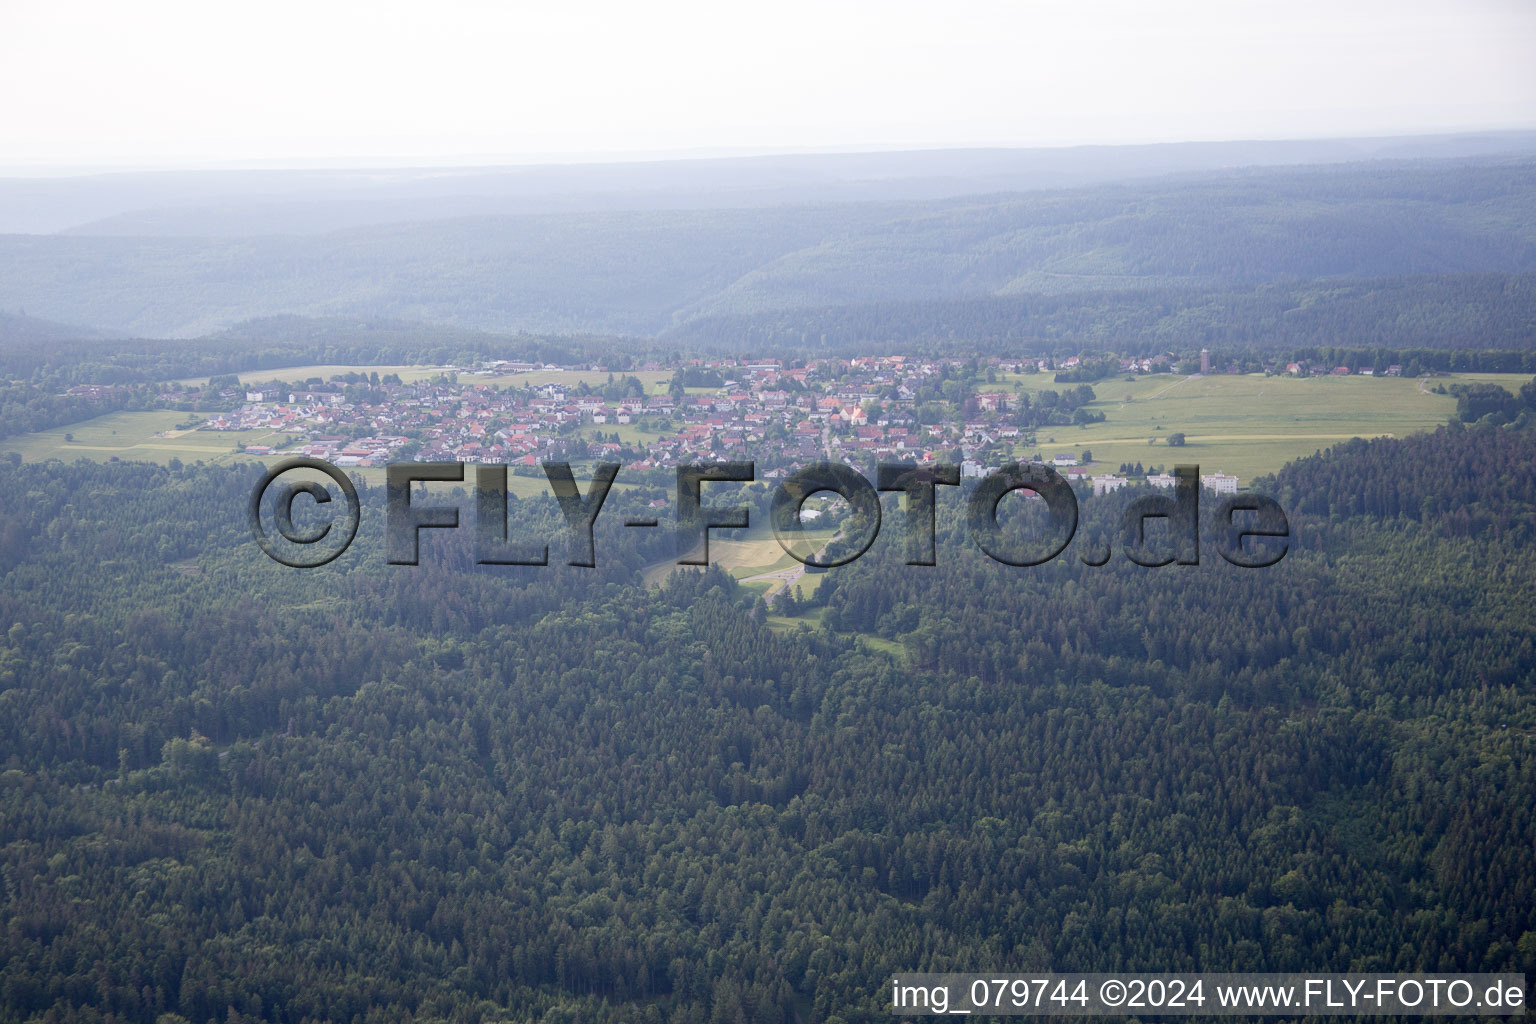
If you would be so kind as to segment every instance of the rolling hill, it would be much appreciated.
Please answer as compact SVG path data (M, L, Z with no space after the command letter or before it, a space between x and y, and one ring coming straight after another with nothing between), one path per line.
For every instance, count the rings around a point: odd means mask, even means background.
M0 237L0 309L21 305L38 315L134 334L185 337L207 334L252 318L283 314L398 318L494 331L599 332L652 336L699 318L879 302L964 299L1155 287L1224 288L1306 280L1536 271L1536 162L1501 159L1403 162L1225 173L1215 176L919 202L872 202L707 210L654 210L478 217L354 228L317 235L232 238L109 237L16 235Z

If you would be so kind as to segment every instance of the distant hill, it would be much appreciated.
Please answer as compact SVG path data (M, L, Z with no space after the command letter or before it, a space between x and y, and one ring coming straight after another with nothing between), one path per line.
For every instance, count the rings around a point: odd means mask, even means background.
M680 347L710 348L728 340L738 348L763 351L808 349L856 354L894 343L959 354L1076 353L1085 346L1148 354L1195 345L1219 346L1228 352L1245 349L1290 350L1306 347L1536 351L1536 273L1413 276L1348 280L1312 280L1223 289L1173 287L863 303L698 317L667 331L659 340Z
M519 341L516 336L496 335L471 329L427 324L418 321L365 319L353 317L312 318L290 315L280 315L245 321L212 335L209 339L253 343L297 343L305 345L362 345L371 341L385 347L408 343L420 343L423 338L429 338L433 344L444 346L461 345L471 349L491 343L505 344Z
M609 336L508 334L405 320L373 320L353 318L311 318L287 315L249 320L187 346L191 352L223 343L242 351L266 351L261 367L289 366L298 357L361 363L440 363L492 358L521 359L566 365L600 357L612 363L615 339Z
M318 233L376 224L473 216L635 210L740 208L828 202L924 200L993 193L1066 188L1176 174L1387 159L1462 158L1536 153L1536 131L1387 138L1217 142L1020 149L964 149L826 154L803 154L499 167L185 171L102 174L60 178L0 179L0 233L77 233L98 235L217 237Z
M139 335L192 336L214 332L248 319L284 314L418 320L480 330L655 335L696 320L830 306L1156 288L1223 289L1307 280L1536 272L1536 161L1454 160L1251 171L1064 190L912 202L872 202L713 210L662 210L482 217L358 228L321 235L212 239L58 236L0 236L0 304Z
M0 346L41 343L72 340L97 340L114 336L104 331L32 317L19 313L0 312Z
M215 334L197 338L128 338L96 334L14 335L8 344L0 340L0 378L29 378L42 373L58 383L118 383L167 380L313 364L346 363L356 365L407 363L432 365L497 358L522 359L566 365L601 359L614 364L614 339L601 336L502 334L411 321L356 318L313 318L285 315L247 321ZM632 344L626 347L631 355L644 357Z

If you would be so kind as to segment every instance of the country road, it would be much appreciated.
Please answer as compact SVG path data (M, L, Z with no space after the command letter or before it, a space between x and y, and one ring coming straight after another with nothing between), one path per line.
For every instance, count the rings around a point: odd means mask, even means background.
M782 586L764 593L764 602L771 607L774 600L780 595L789 591L800 579L806 571L806 564L798 563L792 567L759 574L739 579L738 583L778 580L782 581ZM841 536L841 529L810 557L818 559L824 554L829 546Z
M746 583L764 581L781 581L782 585L765 593L764 597L765 603L771 605L776 597L786 592L797 583L807 568L801 563L789 568L738 579L738 583Z

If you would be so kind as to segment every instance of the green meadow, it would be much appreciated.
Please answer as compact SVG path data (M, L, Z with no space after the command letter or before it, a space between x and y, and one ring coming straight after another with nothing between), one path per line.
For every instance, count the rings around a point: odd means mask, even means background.
M579 432L582 437L593 440L599 435L606 439L617 434L621 443L632 444L648 444L666 435L659 431L643 429L635 423L628 424L596 424L582 427ZM651 417L653 422L662 417Z
M255 444L277 445L293 436L287 432L262 430L221 432L176 429L176 424L186 422L191 414L172 411L117 412L51 430L0 439L0 452L18 452L25 461L87 459L102 462L118 459L168 463L174 458L186 463L278 462L294 453L281 451L269 456L255 456L239 452L239 445ZM543 495L550 491L543 476L520 476L508 473L508 491L522 498ZM375 484L383 485L386 475L382 468L349 467L347 471ZM623 490L634 485L616 482L615 490ZM466 484L473 481L473 470L466 470Z
M52 458L70 461L80 458L103 462L115 458L166 463L174 457L186 462L227 462L246 457L238 454L239 444L278 444L291 435L284 432L263 430L222 432L176 429L176 424L191 420L193 413L159 410L140 412L116 412L55 429L0 439L0 450L19 452L25 461L41 461Z
M433 378L447 371L448 367L411 365L373 365L357 366L342 364L315 364L310 365L241 372L237 375L242 383L249 384L274 380L294 384L301 384L313 378L329 380L332 376L356 372L367 373L377 372L382 376L396 373L406 384ZM206 383L209 377L182 378L178 383L190 385L198 385Z
M716 564L739 580L746 580L772 573L782 573L795 569L801 564L784 550L760 516L755 516L752 524L747 530L725 530L711 531L709 542L710 563ZM686 568L670 560L652 567L644 576L646 584L657 585L674 572ZM835 529L806 529L805 539L813 549L820 547L836 533ZM805 574L795 583L807 597L820 584L820 575ZM755 588L770 593L783 585L780 577L753 581Z
M507 374L460 374L460 383L493 385L499 387L523 387L556 384L571 388L584 384L599 389L609 382L611 376L615 381L629 375L638 378L649 393L665 393L667 383L673 375L666 371L643 371L539 370Z
M1161 464L1198 463L1204 471L1237 474L1243 482L1278 469L1285 463L1355 437L1400 436L1434 429L1455 415L1455 398L1433 393L1434 386L1464 381L1495 382L1513 390L1529 379L1519 375L1482 374L1421 380L1398 378L1341 377L1295 378L1284 376L1140 376L1129 381L1119 378L1092 384L1097 398L1090 408L1105 415L1105 422L1078 426L1044 428L1037 433L1038 447L1018 449L1020 454L1091 453L1096 464L1111 471L1123 463ZM1014 376L1006 382L1019 390L1033 391L1074 386L1052 384L1049 374ZM1183 432L1187 441L1181 448L1168 445L1168 437Z

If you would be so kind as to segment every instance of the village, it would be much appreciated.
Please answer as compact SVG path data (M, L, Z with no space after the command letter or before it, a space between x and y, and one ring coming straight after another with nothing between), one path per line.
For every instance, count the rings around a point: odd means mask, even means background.
M1092 387L1081 383L1027 392L1001 386L1014 375L1048 373L1072 381L1079 359L974 361L873 356L842 360L693 361L675 368L652 363L634 369L654 381L648 389L634 374L598 366L559 366L499 360L444 368L412 383L390 374L352 372L302 381L258 381L259 374L218 392L229 408L193 422L200 431L265 433L266 443L243 445L246 455L304 455L344 467L379 467L401 460L500 465L531 475L545 461L609 460L640 472L694 462L754 460L763 478L774 479L810 462L831 459L866 468L879 461L958 464L965 478L978 478L1011 461L1042 461L1100 495L1137 481L1171 488L1170 474L1095 466L1088 451L1056 450L1049 428L1091 422ZM1236 493L1239 479L1216 472L1202 482L1217 493ZM199 395L195 385L160 394L168 405ZM1124 359L1120 373L1152 373L1153 362Z

